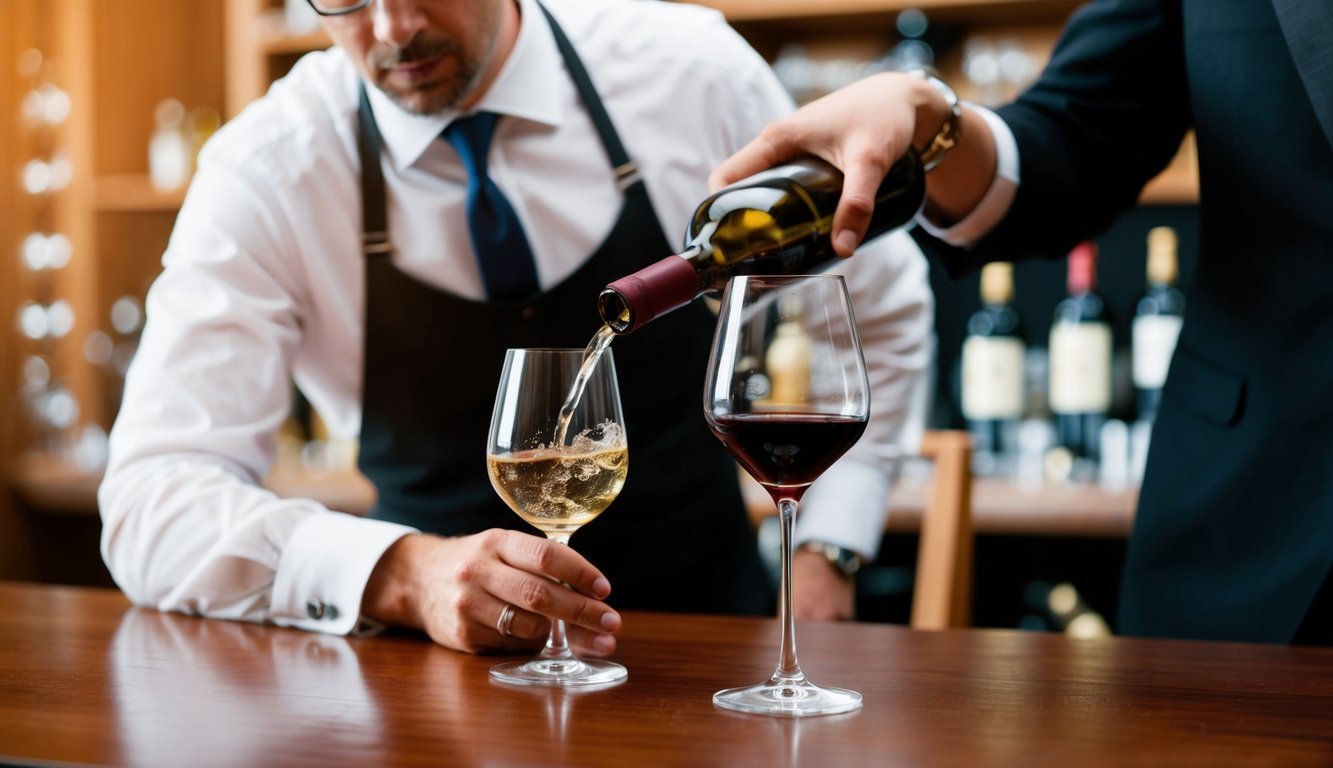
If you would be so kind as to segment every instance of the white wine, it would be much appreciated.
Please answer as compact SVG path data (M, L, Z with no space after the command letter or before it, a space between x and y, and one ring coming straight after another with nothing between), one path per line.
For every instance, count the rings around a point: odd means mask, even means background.
M559 413L555 434L554 445L558 447L564 445L570 422L582 397L583 392L599 361L615 337L615 331L605 324L592 338L585 349L583 362Z
M493 487L510 508L525 520L549 535L565 538L600 515L619 494L626 480L628 467L628 451L621 441L614 440L611 447L579 438L573 445L560 448L543 448L487 456L487 468Z
M755 274L806 274L820 271L838 260L831 243L832 218L842 194L843 176L833 165L809 156L760 173L714 193L698 206L686 233L686 249L609 284L598 298L598 310L602 320L618 334L628 333L710 291L720 291L732 276ZM924 172L917 153L912 149L892 167L877 190L866 240L910 222L922 205L925 192Z

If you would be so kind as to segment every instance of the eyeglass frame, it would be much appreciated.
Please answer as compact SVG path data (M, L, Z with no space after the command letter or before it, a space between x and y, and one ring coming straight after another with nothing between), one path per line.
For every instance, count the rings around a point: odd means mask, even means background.
M321 16L328 17L332 17L348 15L362 10L373 4L374 0L361 0L345 8L334 10L321 9L317 3L317 0L307 0L307 2L315 13Z

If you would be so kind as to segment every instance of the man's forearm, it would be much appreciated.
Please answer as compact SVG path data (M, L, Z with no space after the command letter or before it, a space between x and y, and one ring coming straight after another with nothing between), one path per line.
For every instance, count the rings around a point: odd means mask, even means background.
M996 173L996 149L990 129L983 118L974 110L964 107L962 139L926 177L927 185L926 216L934 223L942 227L947 227L963 219L976 207L990 187Z

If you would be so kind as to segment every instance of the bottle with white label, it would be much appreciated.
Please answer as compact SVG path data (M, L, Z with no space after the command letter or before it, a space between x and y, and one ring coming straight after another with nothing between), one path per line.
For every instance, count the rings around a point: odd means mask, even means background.
M970 316L962 349L962 411L972 437L974 453L974 469L980 474L1007 474L1013 468L1017 450L1018 426L1024 414L1025 388L1025 340L1019 317L1012 305L1014 293L1012 263L994 261L982 269L980 280L981 308Z
M165 99L158 104L154 112L156 127L149 142L149 175L151 183L157 190L168 191L182 188L189 180L193 170L194 150L192 140L185 128L186 111L183 105L177 99Z
M1132 372L1137 398L1137 411L1140 420L1150 422L1155 419L1170 361L1176 346L1183 320L1185 296L1176 285L1178 276L1177 239L1175 231L1168 227L1155 227L1148 234L1147 278L1145 291L1137 303L1132 328Z
M1095 244L1087 241L1075 247L1068 256L1068 296L1057 305L1053 318L1050 337L1050 406L1055 420L1057 445L1067 450L1076 463L1095 464L1099 457L1100 432L1112 405L1112 330L1104 300L1096 291L1096 268L1097 252Z

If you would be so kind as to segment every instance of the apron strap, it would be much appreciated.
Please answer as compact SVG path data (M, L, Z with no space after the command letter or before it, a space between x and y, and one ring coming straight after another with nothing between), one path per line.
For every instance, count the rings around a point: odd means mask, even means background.
M606 110L578 54L558 23L546 7L538 3L550 26L555 40L578 91L587 109L614 169L618 184L625 193L637 194L644 191L644 185L635 163L630 159Z
M362 188L362 252L366 258L391 254L392 246L388 236L385 182L381 165L381 137L376 124L364 82L358 81L359 98L358 113L359 128L357 146L361 166Z

